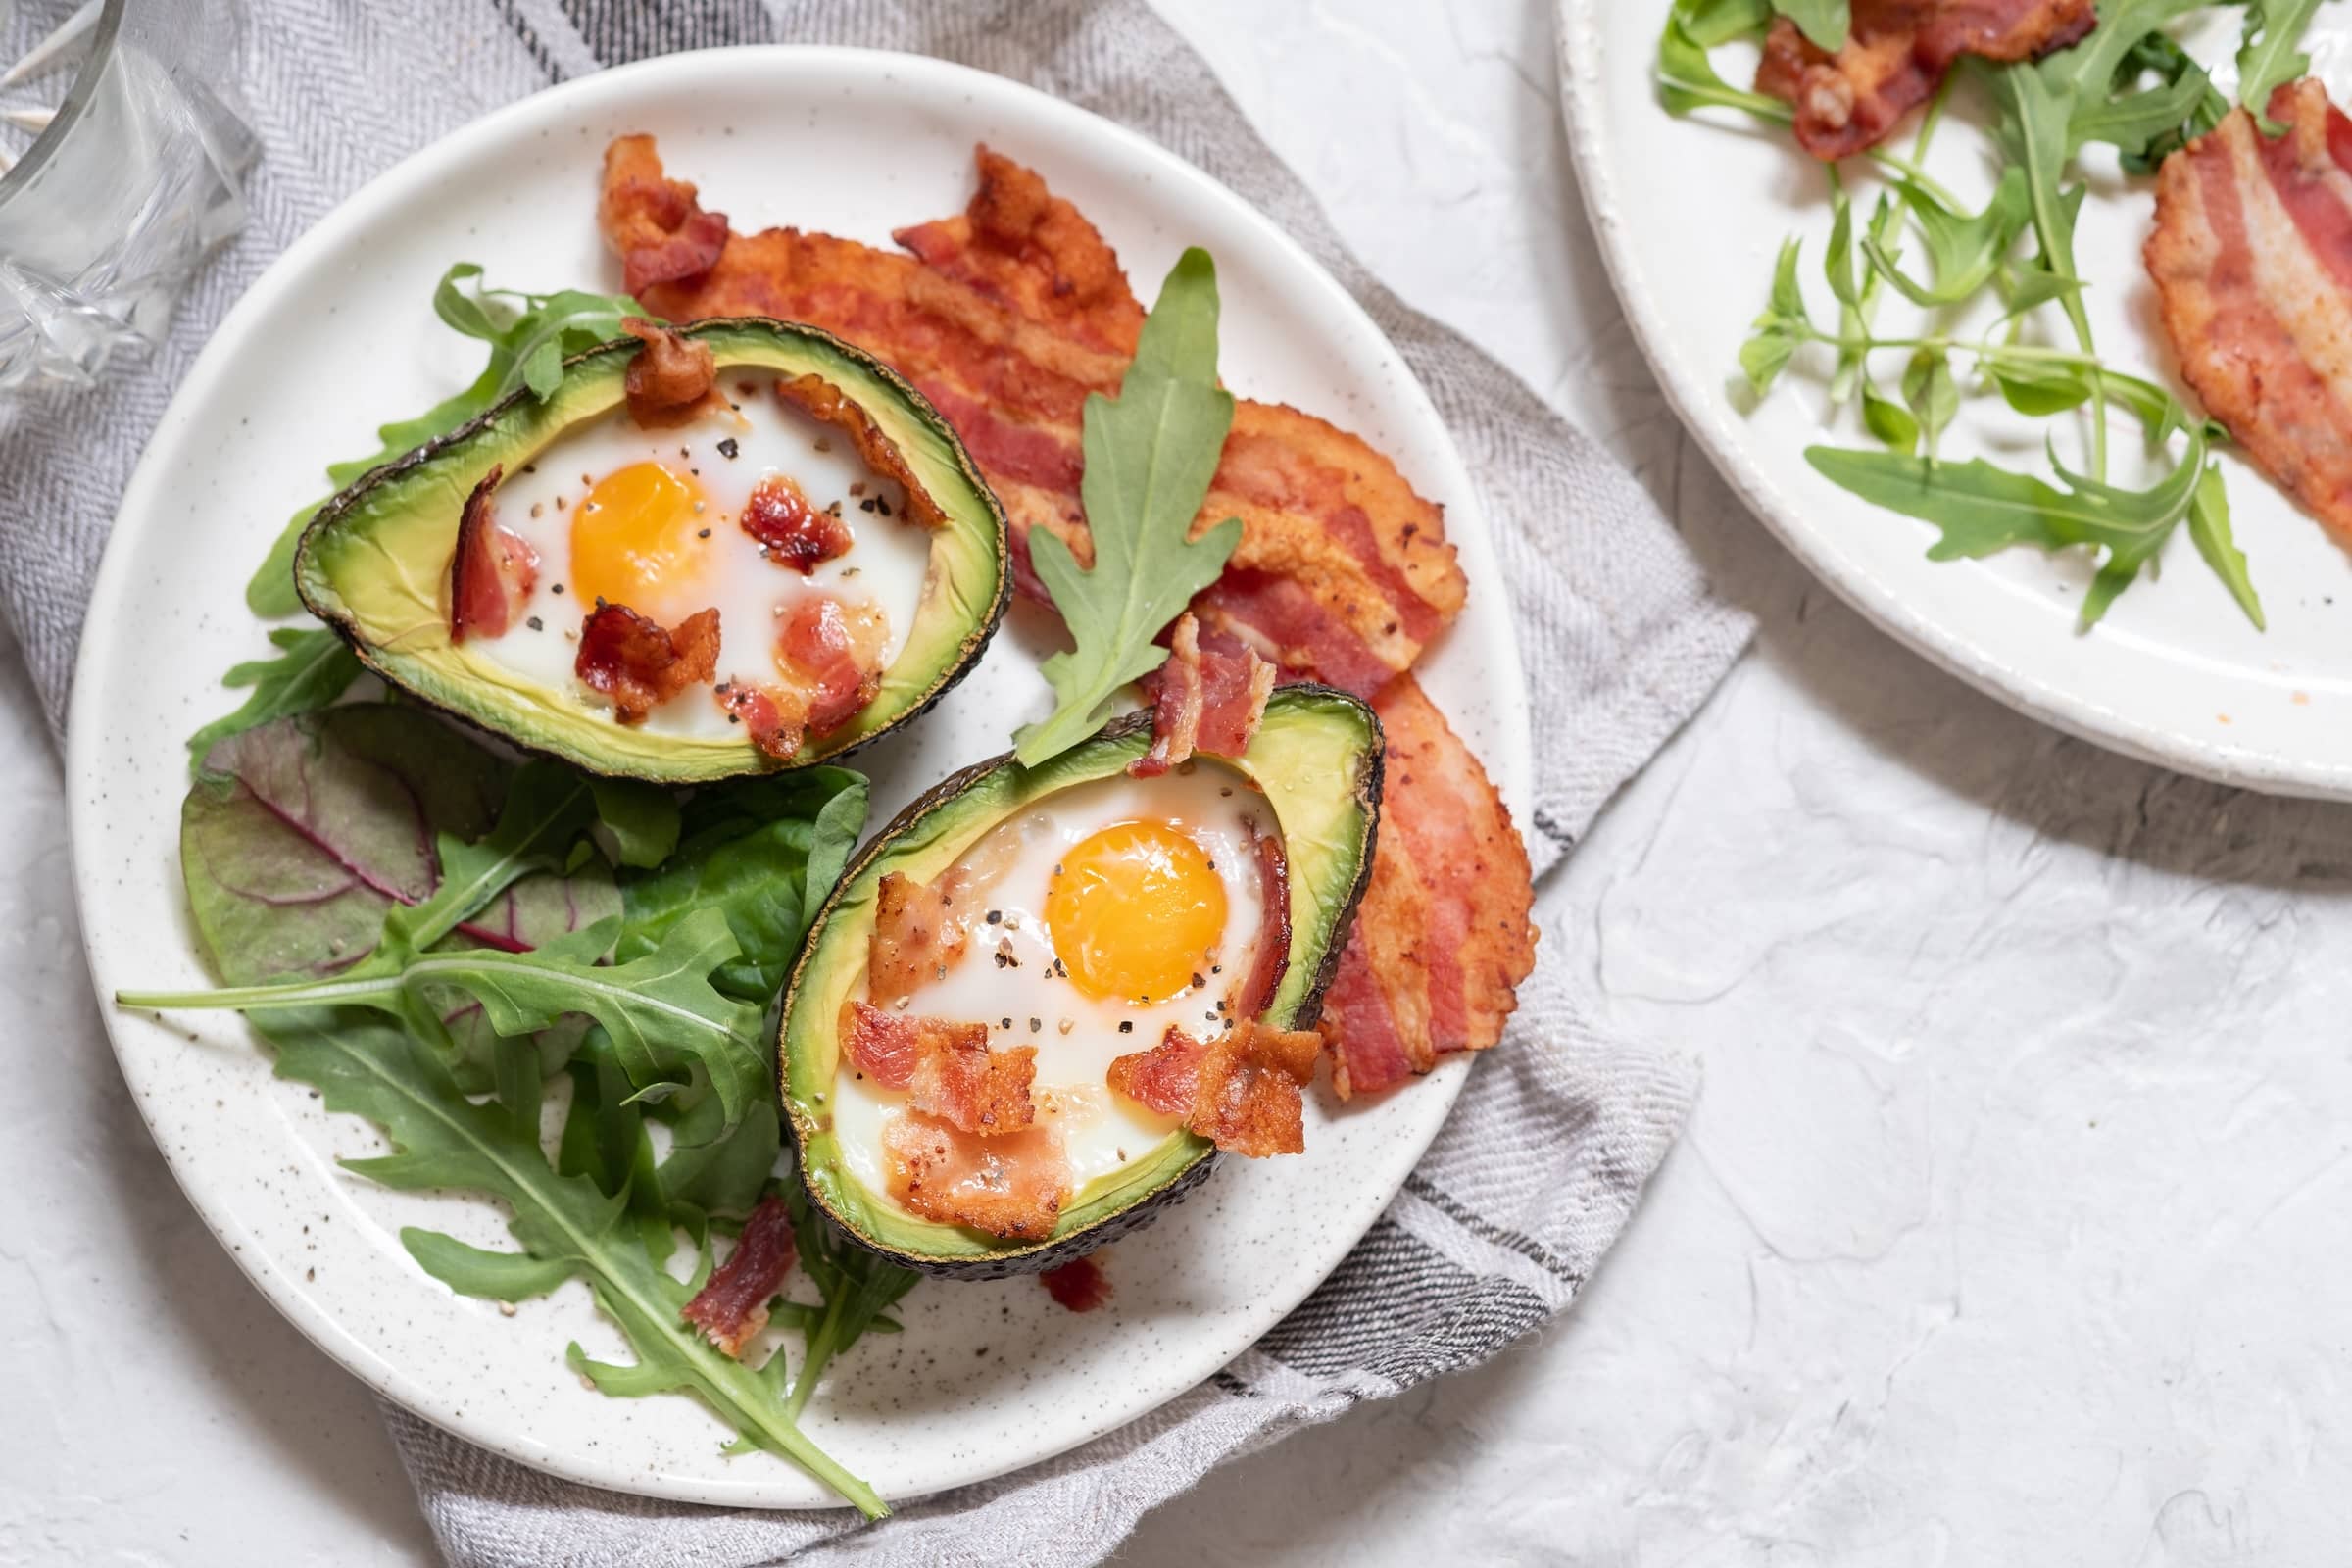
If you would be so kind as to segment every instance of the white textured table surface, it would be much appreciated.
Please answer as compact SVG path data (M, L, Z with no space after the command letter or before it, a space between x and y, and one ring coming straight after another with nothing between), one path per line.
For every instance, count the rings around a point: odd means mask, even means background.
M1229 1470L1148 1520L1125 1553L1134 1562L1554 1560L1602 1564L2293 1563L2337 1559L2352 1458L2341 1416L2352 1296L2352 987L2337 943L2352 936L2352 811L2243 797L2111 758L2006 713L1868 630L1741 519L1717 524L1714 476L1685 446L1620 323L1572 189L1554 105L1547 0L1261 5L1185 0L1174 15L1375 268L1410 300L1470 332L1634 463L1763 624L1755 652L1570 862L1579 919L1545 939L1591 969L1624 1026L1705 1061L1700 1107L1618 1250L1564 1326L1479 1372L1361 1412ZM279 1321L194 1220L123 1099L77 953L57 763L11 653L0 705L0 989L13 999L0 1117L0 1340L10 1359L0 1435L0 1564L430 1562L432 1549L368 1395Z

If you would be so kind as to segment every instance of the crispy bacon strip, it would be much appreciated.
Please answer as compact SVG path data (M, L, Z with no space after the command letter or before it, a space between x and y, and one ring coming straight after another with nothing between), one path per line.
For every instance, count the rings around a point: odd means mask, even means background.
M725 215L701 211L693 185L665 179L657 161L648 172L642 159L632 157L629 150L636 142L651 146L650 137L621 137L608 149L600 207L600 224L624 261L624 289L635 297L655 286L702 276L718 260L729 234Z
M626 317L620 321L623 330L645 345L630 361L624 373L624 392L630 416L639 425L651 428L676 426L699 416L715 382L715 362L709 345L638 317Z
M494 465L472 490L462 511L451 567L451 641L463 644L470 634L492 639L504 634L532 592L537 578L538 557L526 540L494 523L491 499L502 477L503 466Z
M819 595L802 599L780 619L776 661L778 669L806 700L806 728L820 735L841 727L870 704L879 692L882 674L880 653L888 628L881 609L869 603L847 607L828 596Z
M1258 1017L1272 1000L1287 972L1293 934L1285 849L1279 833L1259 834L1254 821L1245 817L1258 868L1261 908L1258 942L1250 970L1235 1000L1235 1016L1247 1019Z
M781 473L764 474L755 485L738 518L743 531L760 544L762 556L807 577L820 564L846 555L853 546L852 529L836 510L816 510L796 481Z
M1018 1131L1034 1122L1034 1046L992 1051L985 1023L965 1023L885 1009L852 999L843 1008L840 1023L844 1052L857 1068L886 1087L907 1090L911 1107L978 1136L993 1137Z
M2267 112L2288 127L2278 139L2266 138L2243 110L2231 112L2215 130L2169 156L2159 173L2155 227L2145 245L2145 260L2183 377L2262 468L2319 517L2341 542L2352 546L2352 122L2330 104L2320 81L2308 78L2276 90Z
M1373 873L1323 1010L1321 1028L1333 1054L1335 1085L1343 1097L1372 1092L1432 1067L1440 1054L1491 1048L1516 1003L1515 988L1534 966L1531 874L1523 844L1483 769L1412 678L1405 675L1385 688L1373 702L1387 736L1385 799Z
M655 709L689 688L713 682L720 640L718 610L709 608L690 616L672 631L621 605L604 603L585 616L574 674L593 690L612 698L616 719L623 724L639 724Z
M1199 751L1225 757L1240 757L1255 734L1274 684L1274 668L1249 647L1234 643L1231 651L1201 648L1197 618L1188 611L1176 619L1170 637L1170 658L1144 682L1153 695L1154 734L1151 750L1128 765L1127 772L1136 777L1158 777Z
M1053 326L1094 349L1131 357L1145 317L1112 251L1097 229L1067 201L1053 195L1036 172L981 144L974 152L979 185L964 214L899 230L894 237L935 272L964 284L1024 318Z
M2034 59L2079 42L2096 24L2094 0L1853 0L1847 43L1835 57L1815 46L1785 16L1773 22L1759 66L1755 89L1795 106L1795 137L1808 152L1828 162L1862 151L1885 138L1908 111L1930 98L1957 59L1969 55L2002 63Z
M915 473L897 445L860 406L849 400L838 388L812 373L773 383L778 399L818 420L844 431L868 468L896 482L903 491L904 503L896 515L933 530L947 526L949 518ZM875 496L868 499L887 515L888 501Z
M1081 1313L1095 1310L1107 1303L1112 1294L1110 1283L1102 1266L1099 1255L1090 1254L1040 1274L1041 1283L1055 1302L1067 1310Z
M1140 309L1108 273L1083 269L1071 229L1039 219L1056 237L977 257L976 248L929 225L909 233L941 267L825 235L786 229L732 236L706 274L649 285L644 302L672 320L756 313L813 322L875 354L917 385L956 428L1009 514L1023 588L1042 599L1022 543L1030 526L1048 526L1069 542L1082 564L1092 563L1079 494L1082 402L1090 391L1115 393L1133 339L1113 323ZM1414 493L1391 462L1358 438L1294 409L1243 402L1197 528L1235 514L1246 526L1232 564L1242 572L1279 573L1298 595L1237 600L1223 609L1264 639L1259 652L1287 671L1312 669L1364 694L1408 665L1460 608L1465 587L1436 506ZM627 265L691 220L693 188L667 181L650 137L621 137L607 154L605 235ZM1003 165L983 193L956 235L1009 220ZM1074 267L1094 280L1078 324L1054 303Z
M883 1143L890 1166L886 1184L891 1197L912 1212L943 1223L960 1224L1008 1239L1041 1240L1051 1235L1070 1187L1070 1173L1057 1131L1037 1125L1006 1135L982 1139L919 1111L910 1109L893 1114L885 1124Z
M727 1355L740 1359L747 1345L767 1323L770 1302L781 1290L795 1257L794 1236L785 1202L772 1196L762 1200L747 1220L734 1250L680 1311L683 1318L701 1329Z
M1175 1115L1221 1150L1256 1158L1303 1152L1301 1085L1310 1080L1323 1041L1314 1031L1280 1031L1247 1018L1224 1036L1203 1045L1171 1024L1159 1044L1147 1051L1114 1057L1106 1078L1113 1090L1165 1114Z

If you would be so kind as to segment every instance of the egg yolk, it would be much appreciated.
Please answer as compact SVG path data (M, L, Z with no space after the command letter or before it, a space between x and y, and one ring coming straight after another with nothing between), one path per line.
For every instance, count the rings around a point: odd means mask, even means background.
M1130 821L1100 829L1061 856L1049 890L1046 912L1054 948L1074 986L1092 998L1128 1002L1163 1000L1192 985L1204 969L1226 924L1227 901L1221 880L1199 845L1183 832L1159 822Z
M571 588L584 607L601 598L667 622L702 607L672 603L700 579L710 541L697 537L713 522L701 508L705 495L693 478L659 463L640 461L598 479L574 511L570 529Z

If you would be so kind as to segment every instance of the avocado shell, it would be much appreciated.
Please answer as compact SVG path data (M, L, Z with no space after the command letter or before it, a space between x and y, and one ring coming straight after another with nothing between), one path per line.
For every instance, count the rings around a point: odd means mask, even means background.
M814 1121L796 1104L790 1087L789 1027L806 975L841 899L896 842L935 809L962 796L980 779L1015 761L1008 752L953 773L903 809L855 857L811 923L783 994L777 1053L779 1097L796 1152L796 1171L815 1209L849 1242L901 1267L943 1279L987 1280L1043 1272L1068 1263L1142 1228L1203 1183L1220 1155L1206 1141L1186 1132L1176 1135L1199 1147L1168 1180L1088 1225L1038 1243L1007 1243L1003 1249L971 1258L946 1259L907 1250L864 1233L838 1212L824 1187L808 1176L808 1147ZM1362 812L1361 850L1310 979L1280 1023L1287 1028L1304 1028L1315 1022L1344 952L1347 931L1372 873L1385 763L1385 743L1376 713L1357 698L1318 683L1295 683L1277 687L1271 703L1337 702L1357 710L1369 736L1350 797ZM1082 746L1113 745L1151 734L1153 714L1147 710L1114 720Z
M315 512L296 549L295 588L312 613L331 627L372 672L466 725L595 774L681 785L832 762L926 712L975 665L1004 615L1011 595L1010 533L1004 508L953 427L912 384L865 352L814 326L759 317L706 318L679 328L685 336L712 343L720 374L812 368L829 378L863 376L876 394L903 405L906 417L936 444L938 457L966 497L936 496L958 527L984 530L993 560L967 597L967 609L979 612L950 649L926 649L929 678L882 722L866 725L880 699L833 735L812 738L789 762L777 763L748 744L728 747L722 759L686 757L689 748L647 744L646 733L603 721L584 729L563 713L535 728L523 717L491 710L464 670L440 670L431 657L373 643L322 562L327 541L382 519L368 514L388 497L394 517L404 486L436 496L435 469L452 470L455 493L465 493L492 462L526 462L556 442L570 423L604 416L618 399L591 407L547 434L535 428L567 392L592 378L609 376L614 387L642 345L633 337L618 338L565 359L563 383L545 400L520 387L475 417L361 476ZM728 354L758 351L769 348L807 357L790 367ZM920 618L909 634L909 652L926 624ZM975 503L986 514L964 515L964 503Z

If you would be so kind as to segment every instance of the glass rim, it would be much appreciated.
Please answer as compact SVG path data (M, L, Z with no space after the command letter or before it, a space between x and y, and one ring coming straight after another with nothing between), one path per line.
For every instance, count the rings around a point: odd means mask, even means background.
M93 26L88 51L77 69L76 76L49 125L44 128L24 156L0 177L0 207L5 207L43 168L83 114L96 93L98 81L111 57L128 0L104 0L100 14Z

